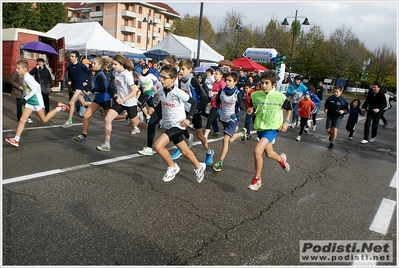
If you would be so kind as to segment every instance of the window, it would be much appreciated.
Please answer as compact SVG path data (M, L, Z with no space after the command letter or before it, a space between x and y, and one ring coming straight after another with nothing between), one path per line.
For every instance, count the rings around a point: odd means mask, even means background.
M77 18L80 18L80 12L77 12L76 15Z
M97 12L100 11L101 11L101 7L100 6L96 6L95 9Z
M123 40L125 41L129 41L128 35L126 34L123 35Z
M127 4L125 4L125 10L129 11L127 10L129 10L129 5Z
M141 14L142 14L142 8L143 7L139 6L139 9L138 13Z
M124 26L129 26L129 20L125 19L124 20Z
M137 43L141 43L141 36L137 36Z
M142 27L142 22L140 21L138 21L137 26L137 28L141 29Z

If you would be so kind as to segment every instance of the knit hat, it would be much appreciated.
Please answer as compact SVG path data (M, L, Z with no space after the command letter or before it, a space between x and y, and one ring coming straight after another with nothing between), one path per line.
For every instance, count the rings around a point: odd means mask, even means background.
M312 95L312 91L310 90L308 90L304 93L307 94Z

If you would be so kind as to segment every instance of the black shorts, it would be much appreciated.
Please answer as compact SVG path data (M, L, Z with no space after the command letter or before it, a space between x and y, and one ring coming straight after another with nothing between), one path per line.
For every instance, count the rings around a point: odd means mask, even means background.
M105 110L107 110L111 108L111 100L110 100L103 102L99 103L95 100L92 101L97 104Z
M192 121L192 123L194 127L194 129L201 129L202 127L202 119L201 115L197 114L194 114Z
M146 104L150 107L154 107L154 97L147 95L140 95L139 99L139 103L140 101L141 105L139 105L140 110L141 109L146 106Z
M177 127L173 127L171 128L166 130L165 133L169 138L169 140L173 142L175 145L183 141L183 137L182 137L186 132L188 130L184 129L184 130Z
M115 103L113 107L111 108L114 109L119 115L122 111L126 110L129 118L132 119L136 117L137 115L137 105L129 107L121 105L122 104Z

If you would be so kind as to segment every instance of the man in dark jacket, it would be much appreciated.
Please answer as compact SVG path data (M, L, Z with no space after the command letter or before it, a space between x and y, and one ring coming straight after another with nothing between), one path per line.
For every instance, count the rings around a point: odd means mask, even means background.
M364 128L364 136L361 142L363 144L370 142L374 142L375 138L377 135L378 126L380 118L384 109L387 105L385 96L380 90L380 86L378 81L375 81L371 87L372 91L369 92L363 105L361 111L364 112L367 110L367 116ZM371 124L372 134L369 140L370 126Z
M29 72L35 79L40 85L41 81L43 85L48 86L47 88L49 88L50 92L44 92L42 88L42 93L45 109L46 114L49 113L50 109L49 102L49 96L51 91L53 87L52 84L52 78L51 74L49 70L46 66L45 64L45 60L42 58L38 58L36 67L34 68Z

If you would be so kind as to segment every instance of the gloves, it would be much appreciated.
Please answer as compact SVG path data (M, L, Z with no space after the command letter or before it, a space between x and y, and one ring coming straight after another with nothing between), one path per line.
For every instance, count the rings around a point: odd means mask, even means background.
M231 115L231 119L236 120L237 118L236 114L235 113Z
M26 99L22 98L20 101L20 105L25 105L26 103Z

